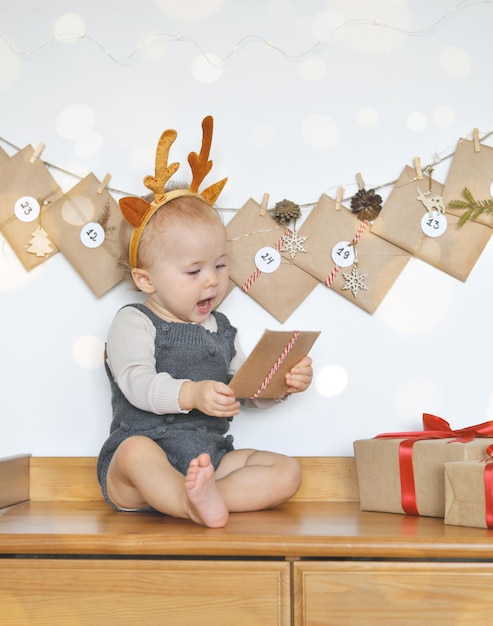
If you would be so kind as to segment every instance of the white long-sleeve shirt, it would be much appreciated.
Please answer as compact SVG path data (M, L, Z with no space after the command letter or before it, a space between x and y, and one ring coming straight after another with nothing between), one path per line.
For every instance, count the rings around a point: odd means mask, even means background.
M159 415L171 413L188 413L179 406L178 398L182 384L189 379L175 379L165 372L156 372L155 354L155 340L156 330L150 318L135 307L123 307L116 315L110 328L107 341L107 363L117 384L130 403L139 408ZM245 359L236 333L235 342L236 353L230 365L230 374L234 375ZM275 404L275 400L247 400L242 405L260 408L267 408ZM211 332L217 332L217 324L214 316L210 315L202 325Z

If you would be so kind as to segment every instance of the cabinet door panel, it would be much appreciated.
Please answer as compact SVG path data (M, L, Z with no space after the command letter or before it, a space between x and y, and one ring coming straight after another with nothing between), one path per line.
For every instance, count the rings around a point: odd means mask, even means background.
M474 626L491 621L493 577L493 563L403 562L302 562L294 563L294 626L369 626L385 624L404 626L432 625L437 626Z
M147 626L162 625L247 626L254 624L270 626L286 626L290 624L290 585L289 564L284 562L193 560L174 561L82 559L0 559L0 623L10 626L56 626L61 625L92 626L117 624L121 626L143 624Z

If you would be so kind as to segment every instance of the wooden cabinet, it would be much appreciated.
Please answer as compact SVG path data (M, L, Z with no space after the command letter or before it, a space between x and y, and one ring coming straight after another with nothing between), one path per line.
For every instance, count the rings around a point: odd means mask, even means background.
M303 486L292 500L267 511L232 514L225 528L211 529L183 520L153 514L119 513L104 503L97 483L94 458L19 458L0 461L0 574L0 626L156 626L476 626L490 623L493 600L493 530L447 526L442 519L360 511L354 458L302 458Z
M490 621L493 604L491 590L493 586L493 564L476 562L395 562L367 561L339 562L335 561L305 562L294 562L294 626L379 626L383 624L405 626L473 626Z
M158 625L175 626L289 626L291 622L290 581L289 563L282 561L267 562L210 560L202 561L177 560L93 559L0 559L0 624L11 626L112 626Z
M11 626L109 626L162 625L185 626L364 626L396 625L471 626L489 622L492 604L493 564L480 562L392 561L289 561L231 560L82 559L60 558L10 559L0 559L0 624Z

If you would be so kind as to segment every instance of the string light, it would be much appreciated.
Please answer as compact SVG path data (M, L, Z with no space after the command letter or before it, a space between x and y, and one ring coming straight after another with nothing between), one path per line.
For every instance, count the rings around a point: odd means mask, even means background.
M120 65L126 65L143 49L149 45L158 41L164 40L168 42L184 42L195 47L203 58L212 66L216 68L224 66L242 46L252 42L257 42L275 51L291 61L298 61L310 55L329 43L331 38L341 30L357 26L369 26L393 31L409 37L418 37L426 35L438 28L455 13L467 6L490 5L493 0L483 0L479 1L467 0L463 0L447 11L438 19L429 25L417 30L409 30L387 23L372 19L350 19L327 32L324 37L308 48L297 54L290 53L263 36L253 34L242 37L226 55L220 59L210 57L196 40L179 34L165 33L155 33L142 40L130 53L123 57L117 57L97 39L84 32L63 34L51 38L29 51L18 50L5 34L0 33L0 39L6 44L13 54L21 58L31 58L46 48L63 42L64 37L73 42L78 40L87 41L96 46L111 60Z

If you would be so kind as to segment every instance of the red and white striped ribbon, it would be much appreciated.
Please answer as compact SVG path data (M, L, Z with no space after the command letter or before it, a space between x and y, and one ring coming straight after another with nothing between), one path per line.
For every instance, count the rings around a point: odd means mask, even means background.
M260 269L256 268L248 278L243 284L240 288L246 293L262 273ZM283 234L279 239L274 246L274 250L275 249L279 251L282 246L284 237L292 233L291 229L286 229Z
M355 246L359 241L363 233L369 224L368 220L361 221L361 223L351 244ZM339 266L335 265L333 269L327 278L323 283L328 287L330 287L338 273L341 268Z
M300 334L299 329L293 333L293 335L281 354L276 361L269 372L257 391L251 397L251 399L257 399L266 388L270 382L282 363L285 359L291 350L294 345Z

